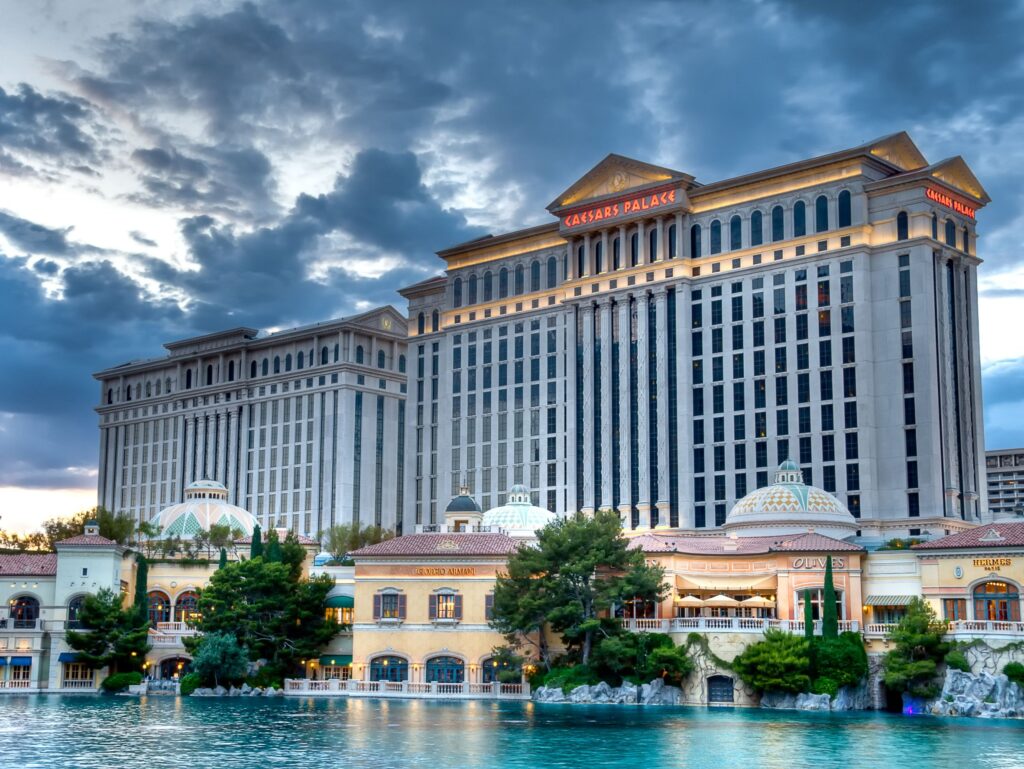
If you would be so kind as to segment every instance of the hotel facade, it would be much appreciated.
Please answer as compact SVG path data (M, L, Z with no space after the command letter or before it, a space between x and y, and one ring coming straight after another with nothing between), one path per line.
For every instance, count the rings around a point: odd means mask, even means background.
M403 506L406 368L405 318L389 306L356 316L269 334L250 328L238 328L166 344L166 357L126 363L94 374L100 384L98 496L100 506L149 522L162 508L179 501L189 483L211 479L226 486L228 502L250 510L263 527L283 527L312 537L332 525L353 522L400 529Z
M988 517L978 346L976 212L990 199L961 157L929 164L905 132L863 146L724 181L701 184L688 174L610 154L547 207L557 221L520 231L484 238L441 251L446 273L403 290L409 304L409 405L405 519L411 525L441 522L445 503L465 484L487 510L514 484L525 484L537 504L555 512L616 510L627 528L715 529L739 498L770 483L770 470L789 458L799 462L807 482L836 495L861 522L863 536L943 535Z

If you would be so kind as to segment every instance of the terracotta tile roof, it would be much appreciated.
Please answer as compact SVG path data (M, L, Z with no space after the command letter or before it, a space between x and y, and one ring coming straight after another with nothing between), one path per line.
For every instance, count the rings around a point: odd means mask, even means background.
M57 569L57 555L52 553L44 554L26 554L0 555L0 575L7 576L55 576Z
M302 534L297 535L298 542L302 545L317 545L319 541ZM234 541L236 545L250 545L252 541L252 536L247 536ZM266 544L266 535L262 534L264 546Z
M641 548L646 553L673 552L700 555L741 555L764 554L775 552L799 552L862 551L862 546L814 533L808 533L771 536L742 536L734 539L724 536L684 536L654 533L648 533L632 538L630 548Z
M353 558L400 556L431 556L444 557L456 555L507 556L516 551L518 543L507 535L498 533L430 533L406 535L365 547L351 553Z
M115 545L119 544L115 541L99 535L91 535L83 534L63 540L56 543L57 547L72 546L89 546Z
M975 528L912 546L914 550L948 549L1024 547L1024 522L1006 522L981 525Z

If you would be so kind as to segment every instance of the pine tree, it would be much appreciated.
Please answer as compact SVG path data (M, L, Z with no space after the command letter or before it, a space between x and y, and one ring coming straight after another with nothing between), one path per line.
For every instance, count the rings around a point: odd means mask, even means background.
M140 617L148 619L148 562L144 555L137 553L136 558L137 567L134 600L134 607Z
M110 665L112 672L124 672L140 670L146 654L151 648L148 642L148 619L146 615L140 616L135 607L123 608L120 594L104 587L95 594L87 595L78 616L83 628L81 632L69 630L66 635L67 644L78 653L79 660L94 670Z
M804 592L804 623L805 627L804 632L805 638L809 640L813 639L814 631L813 609L812 602L811 591L807 588Z
M226 549L223 546L220 550L220 556L219 561L218 568L224 568L228 562Z
M282 563L282 550L280 540L276 530L272 528L268 533L266 543L265 559L270 563Z
M830 554L826 559L823 595L822 622L822 638L838 638L838 617L836 603L836 595L833 581L832 562Z
M262 557L264 553L263 548L263 544L260 525L256 524L253 529L250 551L250 559L254 559L258 557Z

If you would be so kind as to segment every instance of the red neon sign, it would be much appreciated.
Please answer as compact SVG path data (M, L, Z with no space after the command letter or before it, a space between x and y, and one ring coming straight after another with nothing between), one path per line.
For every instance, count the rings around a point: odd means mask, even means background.
M944 193L942 193L932 188L926 188L926 196L930 199L967 217L974 219L976 209L970 207L956 199Z
M641 212L658 209L674 204L678 198L676 188L666 191L640 194L623 200L601 204L568 213L562 219L561 224L563 228L571 228L600 222L604 220Z

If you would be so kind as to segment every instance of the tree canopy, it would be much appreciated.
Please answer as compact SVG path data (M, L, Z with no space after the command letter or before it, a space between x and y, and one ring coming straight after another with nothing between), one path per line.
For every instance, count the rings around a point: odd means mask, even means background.
M139 614L134 605L123 608L121 595L105 587L96 593L86 596L77 617L84 630L79 631L69 630L66 635L67 644L78 653L79 661L94 669L110 666L113 672L124 672L141 670L146 654L151 648L148 642L148 620L145 614Z
M321 538L324 549L330 554L333 561L340 562L345 561L350 553L363 547L393 538L394 532L375 525L368 525L362 528L356 523L333 526L323 532Z
M743 681L759 691L805 692L809 689L811 681L810 645L807 639L781 630L767 629L763 641L748 646L732 663L733 668Z
M222 683L233 683L245 679L249 666L246 650L240 646L233 634L224 632L212 632L202 636L195 648L192 663L192 670L197 674L203 684L218 686Z
M931 606L923 598L915 597L909 602L906 613L888 635L888 640L894 646L883 658L884 682L888 688L895 691L907 692L914 696L929 698L935 696L939 690L936 681L938 663L943 660L950 648L950 644L942 640L948 628L937 618Z

